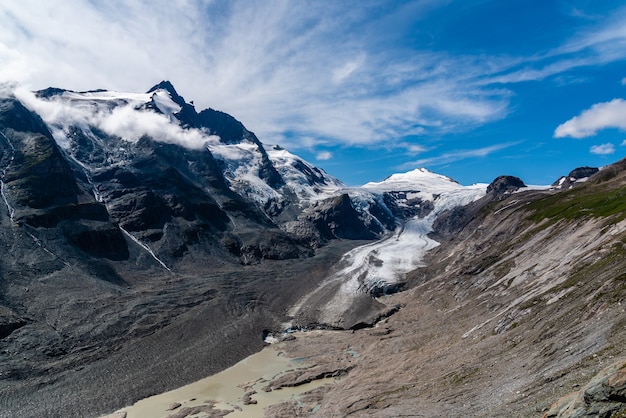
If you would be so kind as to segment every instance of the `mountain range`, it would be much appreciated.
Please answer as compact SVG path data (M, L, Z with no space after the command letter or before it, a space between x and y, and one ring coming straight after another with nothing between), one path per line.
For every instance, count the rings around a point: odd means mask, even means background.
M333 343L299 344L308 337L289 338L287 349L304 357L332 347L357 346L363 354L348 368L340 359L317 367L345 368L347 377L335 387L300 405L297 414L327 416L400 416L410 410L423 415L540 416L613 416L626 410L624 388L596 399L586 392L568 403L549 405L570 389L580 387L612 359L623 357L624 325L625 162L601 168L580 167L546 187L528 187L518 178L502 175L489 184L466 186L422 168L353 188L279 146L266 145L232 116L213 109L198 111L165 80L142 94L99 90L80 92L51 88L35 92L4 93L0 99L0 242L5 251L0 259L0 416L96 416L218 371L263 347L265 336L285 329L333 329ZM269 416L293 416L293 405L281 404Z

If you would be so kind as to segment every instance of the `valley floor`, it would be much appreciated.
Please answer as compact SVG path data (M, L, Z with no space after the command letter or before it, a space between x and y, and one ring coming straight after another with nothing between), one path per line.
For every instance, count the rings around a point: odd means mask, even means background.
M359 242L337 241L319 250L314 258L268 262L251 266L224 266L209 273L190 276L175 275L147 277L129 285L115 298L93 293L84 296L90 300L75 299L76 293L67 292L62 304L49 311L61 315L56 324L69 330L89 324L95 324L93 328L82 332L97 340L116 327L118 336L89 345L71 348L63 355L53 353L47 356L39 352L51 342L41 340L40 329L37 323L26 326L2 340L0 351L0 418L51 417L96 417L133 403L140 399L190 383L223 370L262 348L264 330L279 327L286 319L287 310L299 298L327 276L329 267L338 261L339 256L355 246ZM61 275L54 278L62 286L68 286ZM41 283L42 291L49 288L50 280ZM35 295L39 288L32 288L29 293ZM98 309L104 309L105 316L101 317ZM94 317L85 322L86 314ZM77 280L69 274L67 280Z

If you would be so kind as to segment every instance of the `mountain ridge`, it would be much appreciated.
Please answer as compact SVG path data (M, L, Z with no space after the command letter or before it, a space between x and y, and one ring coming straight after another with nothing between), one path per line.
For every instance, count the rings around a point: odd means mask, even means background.
M529 388L544 410L551 395L537 393L540 388L561 393L551 382L581 379L580 370L594 370L593 353L605 360L622 352L606 348L624 341L618 327L622 289L613 294L605 290L620 280L623 213L624 160L597 171L584 166L548 187L528 187L518 178L503 175L490 184L465 186L423 168L352 188L278 146L267 146L232 116L209 108L198 112L165 80L142 94L104 91L75 92L54 88L0 98L0 206L0 242L10 255L0 258L0 405L13 416L94 416L217 371L260 349L267 331L279 333L288 321L296 328L317 327L350 330L330 337L340 345L372 343L372 350L348 377L369 383L362 395L341 386L318 400L320 414L376 413L382 415L421 407L426 413L438 410L428 399L457 396L475 403L468 407L450 401L444 410L479 415L482 409L510 415L510 407L531 415L538 412L519 396L493 403L475 389L459 396L455 382L478 382L477 388L488 391L492 380L512 388ZM510 335L521 358L528 351L550 369L541 376L538 363L517 384L498 369L496 381L480 372L480 346L504 362L503 351L496 350ZM405 369L425 373L432 386L400 391L412 396L388 399L394 385L386 371L376 367L375 349L411 366ZM559 314L560 301L585 292L596 295L608 305L562 305L568 313L578 307L592 318L599 312L614 312L617 319L595 329ZM577 342L599 335L598 343L582 347L569 361L549 348L565 344L551 316L578 327ZM422 346L450 361L450 367L405 347ZM446 343L473 359L468 366L445 349ZM548 354L542 357L520 339L527 334ZM422 315L432 321L423 331L410 324ZM364 407L345 407L347 398ZM550 312L544 323L535 312ZM30 401L35 395L48 401L37 404ZM387 345L389 333L400 343ZM49 401L65 395L66 404ZM371 375L378 373L381 382L373 384ZM372 330L376 323L390 332ZM119 394L120 381L124 381L125 393ZM558 253L567 263L550 257ZM409 377L392 367L396 376ZM411 334L424 340L410 342Z

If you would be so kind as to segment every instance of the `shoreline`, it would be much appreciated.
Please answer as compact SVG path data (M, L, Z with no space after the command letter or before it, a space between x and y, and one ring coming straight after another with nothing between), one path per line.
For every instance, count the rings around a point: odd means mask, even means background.
M171 417L182 418L200 413L208 414L212 417L226 416L230 418L251 417L265 417L264 408L291 400L297 401L300 395L325 385L334 383L339 377L329 377L298 383L297 378L313 367L315 363L310 363L301 358L289 358L283 350L285 342L280 342L265 347L260 351L245 358L227 369L176 389L142 399L113 413L101 416L100 418L136 418L148 416L156 418L166 418Z

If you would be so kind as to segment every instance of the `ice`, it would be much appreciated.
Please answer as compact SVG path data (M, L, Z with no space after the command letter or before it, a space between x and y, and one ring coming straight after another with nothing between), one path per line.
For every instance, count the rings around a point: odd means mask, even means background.
M265 203L273 199L279 198L280 194L258 176L263 163L261 152L257 144L249 142L243 142L238 144L214 144L208 145L208 148L213 155L224 163L224 175L232 189L241 195L260 203Z
M333 284L342 283L339 290L328 302L322 310L321 322L336 323L350 303L361 293L367 292L375 288L381 288L403 282L407 273L422 265L424 254L440 244L427 236L432 230L433 222L441 212L455 207L469 204L485 195L487 184L480 184L466 187L456 184L453 188L444 183L442 189L429 189L428 193L434 195L434 209L427 217L410 219L391 235L373 243L360 246L345 254L338 264L340 268L322 284L321 289ZM306 303L306 297L294 307L290 314L295 315ZM400 184L396 182L391 186L399 190ZM411 184L403 186L413 188ZM382 192L382 186L376 188ZM439 183L438 179L431 184Z
M70 99L76 100L95 101L111 101L124 100L138 103L145 103L150 101L151 94L147 93L134 93L110 91L77 92L66 91L62 94Z
M119 225L119 229L129 238L135 243L151 255L162 267L170 272L172 272L171 270L162 260L158 258L151 248L147 245L143 243L129 232L120 226Z
M448 177L431 172L424 168L420 168L404 173L393 174L381 182L370 182L362 186L363 189L382 192L397 191L411 192L422 191L424 192L439 193L463 188L463 186Z
M415 218L408 221L394 232L391 236L371 244L360 247L347 254L343 262L352 265L340 273L350 277L349 281L358 281L358 284L354 283L347 286L351 289L360 288L370 289L377 286L393 284L403 281L405 273L421 266L424 253L440 244L428 237L428 233L432 232L432 225L437 215L443 211L458 206L467 204L485 195L485 187L471 187L443 192L434 200L435 208L429 215L423 218Z
M15 149L11 141L4 134L0 132L0 134L8 144L11 151L11 155L7 164L3 169L0 175L0 194L7 208L8 214L11 221L15 220L14 219L15 210L11 204L10 204L6 194L6 185L4 181L7 171L12 164L14 160L15 156Z
M335 195L346 187L342 182L310 164L286 150L276 146L266 146L268 156L273 164L289 186L296 195L301 200L312 202L329 198ZM296 166L303 167L310 172L321 178L323 183L311 185L307 177L302 171L297 169Z

